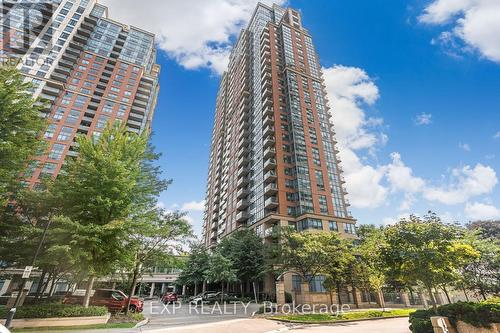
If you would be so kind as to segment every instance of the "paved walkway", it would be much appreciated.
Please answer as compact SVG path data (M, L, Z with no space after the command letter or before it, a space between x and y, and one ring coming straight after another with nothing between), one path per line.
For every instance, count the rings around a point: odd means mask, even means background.
M67 331L58 331L58 333L134 333L142 332L147 333L236 333L240 332L249 333L282 333L286 332L295 333L392 333L410 333L409 328L408 318L402 318L386 319L362 321L327 325L311 325L289 324L258 318L250 319L234 319L223 321L208 323L152 329L145 327L141 329L101 329L97 330Z

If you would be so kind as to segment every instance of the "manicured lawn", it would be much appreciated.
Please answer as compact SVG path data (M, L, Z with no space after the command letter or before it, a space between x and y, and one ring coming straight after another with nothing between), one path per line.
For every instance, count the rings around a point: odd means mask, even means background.
M106 324L85 325L81 326L59 327L41 327L33 328L13 329L12 332L46 332L64 330L72 330L95 329L99 329L122 328L130 328L134 327L137 323L110 323Z
M416 310L414 309L396 309L383 312L378 310L356 311L349 312L339 315L338 316L324 313L310 314L301 314L278 316L269 317L269 319L298 322L314 323L335 322L347 320L356 320L374 318L386 318L404 316L410 316L408 315Z

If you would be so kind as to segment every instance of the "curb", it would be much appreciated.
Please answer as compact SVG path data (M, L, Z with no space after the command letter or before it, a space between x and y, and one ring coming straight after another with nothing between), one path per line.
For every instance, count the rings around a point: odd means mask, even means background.
M266 317L265 319L282 322L289 323L303 324L312 325L319 325L332 324L343 323L356 322L363 321L382 320L386 319L403 318L409 318L409 316L391 316L389 317L379 317L367 318L355 319L347 320L325 321L313 321L315 322L307 321L293 320L283 319L279 319L271 317Z
M137 323L133 328L139 328L149 323L149 318L145 318L145 319Z

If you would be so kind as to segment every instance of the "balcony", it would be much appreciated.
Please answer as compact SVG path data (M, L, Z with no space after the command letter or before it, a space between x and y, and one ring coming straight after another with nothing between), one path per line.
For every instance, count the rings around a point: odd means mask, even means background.
M276 153L276 149L274 147L270 147L264 150L264 159L271 158L269 157L274 157Z
M248 135L240 135L240 137L238 143L238 147L240 147L240 148L249 144L250 141Z
M238 127L239 132L247 130L249 127L249 123L247 121L243 121L242 123L241 121Z
M266 87L262 92L262 98L264 98L271 97L272 95L272 89Z
M264 99L262 105L264 109L269 107L272 108L273 103L271 98L268 97Z
M241 199L247 196L248 196L249 192L248 189L240 189L237 193L237 199Z
M265 208L268 209L276 208L278 205L278 199L275 197L271 197L267 199L266 198L264 205Z
M238 201L236 207L238 210L242 210L246 209L249 205L249 203L246 199L242 199Z
M276 160L273 158L269 158L271 159L267 159L264 163L264 171L269 171L267 170L274 169L276 166Z
M247 147L243 147L239 149L237 155L239 157L244 156L242 155L247 155L249 153L249 149Z
M272 136L268 136L270 137L265 138L263 144L264 148L271 147L275 145L275 138Z
M263 126L270 126L274 125L274 117L272 116L266 116L263 120Z
M270 126L268 126L263 129L263 136L264 138L270 135L273 135L274 133L274 128Z
M249 181L248 177L240 177L239 179L238 177L237 183L237 187L240 188L241 188L245 186L249 183Z
M241 157L238 161L237 166L240 167L246 165L249 161L249 159L245 156Z
M266 185L264 189L264 194L267 195L272 195L276 193L277 193L278 189L277 185L275 183L271 183L267 185Z
M263 73L262 73L261 77L261 81L265 81L267 80L271 81L272 79L270 72L265 72Z
M243 222L247 220L248 220L249 216L248 213L244 212L241 212L236 215L236 221L239 222Z
M274 115L274 111L272 107L268 107L263 109L263 118L268 117L272 117Z
M272 170L270 170L264 174L264 181L265 183L274 182L277 178L277 176L276 171Z

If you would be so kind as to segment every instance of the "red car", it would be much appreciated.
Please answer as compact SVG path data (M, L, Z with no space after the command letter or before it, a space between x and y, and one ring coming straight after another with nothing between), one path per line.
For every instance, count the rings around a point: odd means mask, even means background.
M178 301L178 297L176 293L172 292L171 292L164 294L161 298L161 302L165 304L173 303Z
M127 305L128 301L128 296L119 290L107 289L97 289L94 293L90 299L90 305L97 306L106 306L110 312L115 313L124 311ZM129 310L132 312L143 312L143 301L136 297L132 297L130 306ZM75 295L71 295L67 294L63 299L63 304L83 304L83 296Z

